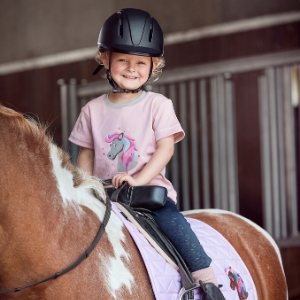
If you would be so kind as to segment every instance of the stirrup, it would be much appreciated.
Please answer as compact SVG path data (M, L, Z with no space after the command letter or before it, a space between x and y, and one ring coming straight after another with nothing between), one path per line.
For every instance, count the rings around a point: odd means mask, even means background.
M193 286L191 288L187 289L186 290L183 286L179 292L177 299L178 300L194 300L194 290L201 287L200 283L195 282Z
M198 288L202 289L203 295L203 299L212 300L226 300L219 288L223 286L221 285L220 284L217 288L213 283L204 283L202 281L194 283L193 287L186 289L182 287L178 295L177 300L194 300L194 290Z

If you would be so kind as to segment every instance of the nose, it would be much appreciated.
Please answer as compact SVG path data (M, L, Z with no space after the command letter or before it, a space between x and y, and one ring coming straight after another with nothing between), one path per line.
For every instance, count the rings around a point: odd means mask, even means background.
M129 61L128 64L127 69L132 72L135 72L134 64L133 63Z

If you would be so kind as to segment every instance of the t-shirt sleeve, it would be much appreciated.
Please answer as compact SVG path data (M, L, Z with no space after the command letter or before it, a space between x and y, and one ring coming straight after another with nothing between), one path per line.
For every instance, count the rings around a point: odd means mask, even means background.
M164 100L157 104L154 110L153 128L155 132L156 141L174 134L175 142L176 143L183 139L185 134L177 117L174 110L173 104L171 100L165 98Z
M69 142L70 141L79 146L87 148L94 149L93 136L92 137L91 118L88 110L86 110L82 109L80 114L76 122L69 138Z

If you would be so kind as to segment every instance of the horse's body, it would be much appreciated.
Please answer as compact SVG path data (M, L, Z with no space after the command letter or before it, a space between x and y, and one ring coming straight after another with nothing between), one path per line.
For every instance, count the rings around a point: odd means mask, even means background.
M76 268L58 278L18 292L1 295L1 291L27 285L57 272L74 262L91 244L103 219L106 205L91 193L91 187L103 195L102 185L94 178L87 177L70 163L67 155L58 148L45 136L44 131L23 118L21 115L0 105L0 258L0 299L96 299L155 299L146 270L138 251L131 237L115 214L112 214L103 236L91 255ZM232 213L208 212L189 212L189 216L206 222L223 234L236 249L246 264L252 276L260 300L287 300L287 289L278 249L272 240L254 225Z

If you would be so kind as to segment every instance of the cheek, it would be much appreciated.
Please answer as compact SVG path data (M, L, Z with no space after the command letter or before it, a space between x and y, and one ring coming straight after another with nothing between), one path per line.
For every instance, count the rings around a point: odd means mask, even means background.
M150 67L148 68L144 68L140 73L140 74L143 78L147 78L148 79L150 71Z
M121 70L120 66L116 65L112 66L111 67L111 75L118 75L121 71Z

